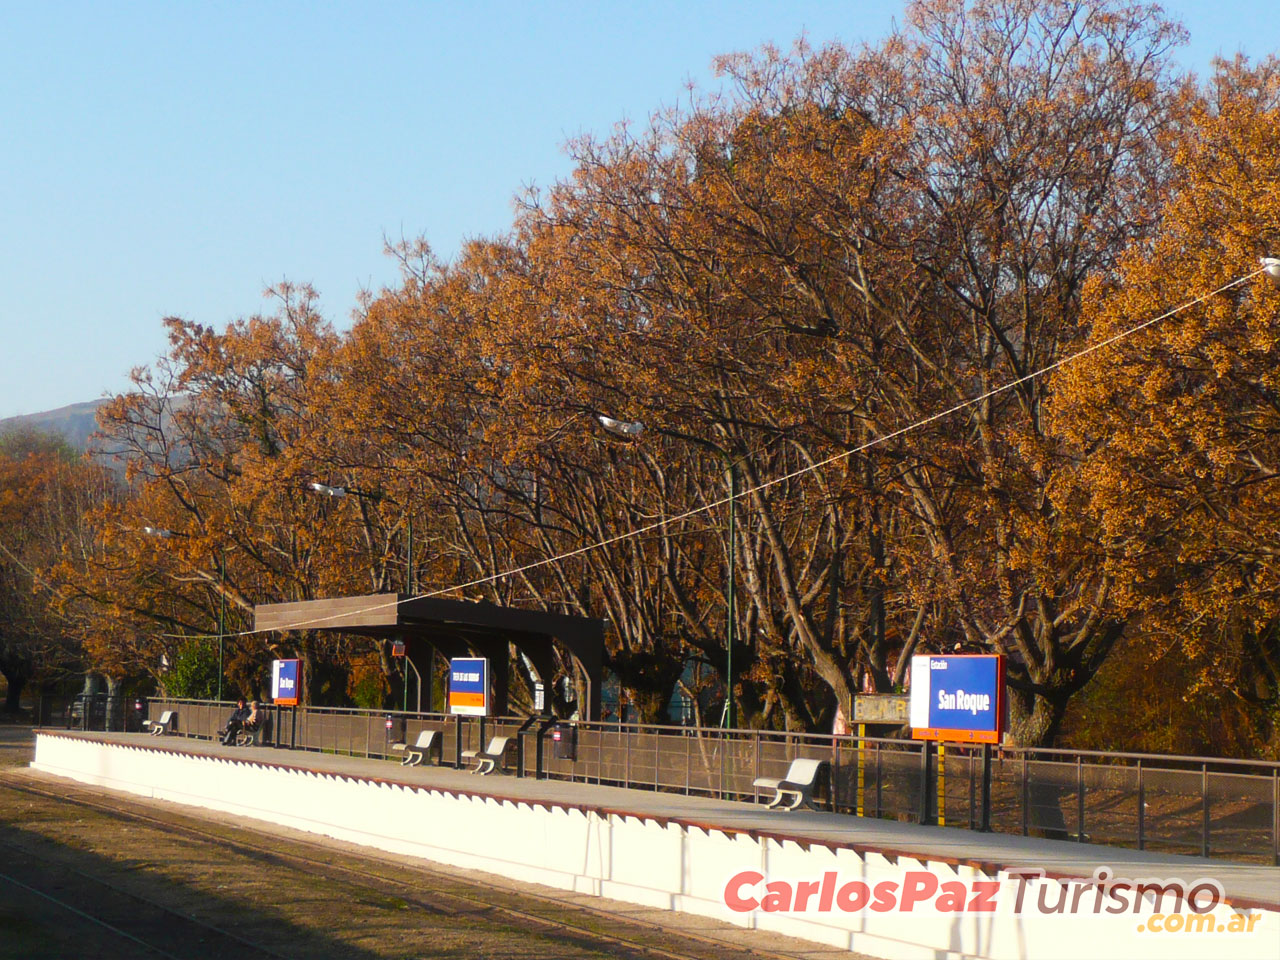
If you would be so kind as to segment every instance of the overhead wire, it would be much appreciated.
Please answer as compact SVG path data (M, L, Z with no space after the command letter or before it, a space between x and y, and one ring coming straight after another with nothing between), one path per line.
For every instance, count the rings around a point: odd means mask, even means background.
M797 478L820 470L924 427L1011 390L1124 340L1248 281L1267 271L1265 266L1237 278L1164 313L1135 325L1029 373L859 445L798 469L689 510L559 554L455 585L404 597L399 596L365 606L324 617L310 618L285 626L223 634L223 638L245 637L261 633L314 628L327 622L395 607L418 600L430 599L480 586L563 561L662 529ZM180 636L186 639L202 639L190 634L162 636Z

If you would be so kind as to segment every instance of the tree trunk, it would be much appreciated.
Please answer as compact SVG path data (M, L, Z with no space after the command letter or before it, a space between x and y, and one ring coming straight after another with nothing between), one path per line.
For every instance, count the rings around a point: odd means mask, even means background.
M107 702L105 708L105 730L110 731L125 731L123 693L123 683L121 679L111 676L107 676Z
M1070 691L1038 691L1018 690L1010 685L1010 745L1025 747L1047 747L1054 743L1070 698ZM1066 789L1062 784L1038 772L1034 764L1030 768L1028 791L1025 799L1029 806L1027 820L1031 830L1046 837L1066 840L1067 828L1062 802Z
M1049 747L1053 745L1065 714L1070 694L1065 692L1059 694L1051 690L1020 690L1011 684L1008 689L1010 701L1010 745L1024 747Z
M607 659L607 665L618 679L620 686L639 715L637 719L643 723L667 723L667 706L684 671L684 662L646 649L642 651L622 650Z
M26 677L18 673L3 672L7 683L7 692L3 709L5 714L17 715L21 713L20 700L21 694L26 684Z

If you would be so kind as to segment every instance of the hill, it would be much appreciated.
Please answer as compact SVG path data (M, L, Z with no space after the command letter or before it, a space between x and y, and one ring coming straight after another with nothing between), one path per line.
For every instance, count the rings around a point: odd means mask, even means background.
M90 436L97 428L95 416L97 409L106 401L101 399L77 403L48 411L0 419L0 434L15 430L30 429L61 436L77 450L82 451L87 449Z

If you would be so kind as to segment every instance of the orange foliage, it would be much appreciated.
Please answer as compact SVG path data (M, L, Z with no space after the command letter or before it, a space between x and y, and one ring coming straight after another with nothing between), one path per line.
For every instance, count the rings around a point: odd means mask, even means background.
M1248 660L1273 623L1268 514L1274 293L1254 287L1211 301L1192 318L1054 379L1028 377L1080 345L1171 306L1169 290L1203 291L1246 268L1277 224L1273 69L1224 68L1207 99L1171 71L1167 54L1183 32L1156 11L1105 1L933 2L911 4L905 29L876 47L760 52L721 60L735 93L656 117L645 130L574 142L574 177L526 200L510 235L471 243L452 264L440 264L423 241L394 248L404 278L363 303L351 333L339 336L316 314L309 290L281 287L278 312L217 331L172 319L170 356L104 411L103 432L130 461L128 496L89 515L100 545L67 574L69 584L154 640L118 662L146 670L184 636L209 632L224 599L241 629L252 603L405 588L410 518L418 587L609 618L609 666L646 718L657 719L689 662L726 674L729 557L736 569L733 690L747 723L816 730L857 691L899 688L912 650L990 650L1007 654L1017 740L1051 743L1070 703L1126 635L1192 623L1190 657L1231 649ZM387 648L303 636L240 641L245 676L272 651L297 649L340 698L374 655L393 703L399 684ZM326 502L305 489L311 480L377 495ZM601 429L599 415L645 424L641 437L623 440ZM1017 380L1019 384L941 419L933 415ZM726 495L731 482L742 490L730 539ZM183 533L164 541L139 536L143 524ZM922 419L922 429L879 441Z
M1280 293L1263 276L1208 297L1172 320L1158 324L1057 377L1056 428L1086 453L1075 482L1087 498L1124 604L1143 613L1144 648L1153 656L1173 642L1182 645L1193 669L1184 680L1184 695L1194 698L1202 686L1252 705L1264 740L1280 700L1280 577L1274 533L1280 516L1280 498L1275 481L1280 465L1280 353L1275 332L1280 319ZM1274 59L1251 69L1243 60L1224 64L1195 112L1194 124L1177 156L1177 181L1151 246L1132 251L1116 284L1094 283L1089 295L1092 340L1099 341L1176 306L1195 291L1211 292L1257 269L1258 255L1272 253L1280 233L1280 65Z

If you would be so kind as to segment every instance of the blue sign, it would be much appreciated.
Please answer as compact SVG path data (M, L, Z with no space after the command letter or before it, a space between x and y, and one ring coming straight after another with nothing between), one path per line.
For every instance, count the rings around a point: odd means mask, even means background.
M455 658L450 660L450 671L448 701L450 713L477 716L484 716L488 714L489 698L488 663L486 658Z
M274 703L285 705L297 705L300 701L300 682L301 672L299 659L275 660L272 665L272 696Z
M999 743L1004 730L1005 717L1003 657L991 655L956 656L913 656L911 667L910 708L909 715L913 738L950 741Z

